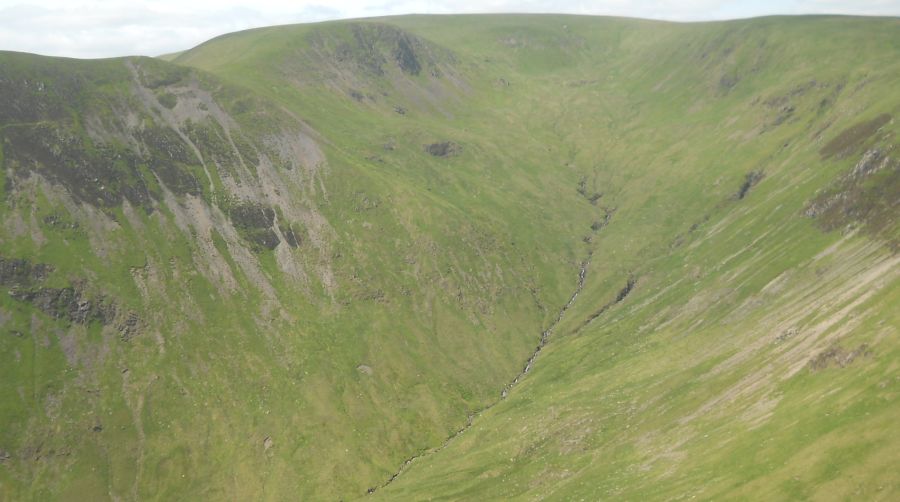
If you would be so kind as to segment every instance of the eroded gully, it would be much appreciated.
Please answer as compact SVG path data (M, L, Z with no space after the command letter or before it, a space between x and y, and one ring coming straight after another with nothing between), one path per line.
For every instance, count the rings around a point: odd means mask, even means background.
M557 316L542 333L538 344L519 373L508 383L502 389L498 399L481 409L469 415L466 424L447 438L438 446L420 452L406 459L400 466L398 470L394 473L382 484L368 489L367 494L375 493L379 489L386 487L402 474L409 465L419 459L436 453L444 449L456 438L468 430L477 418L506 398L509 393L532 368L537 358L550 339L555 329L566 313L573 305L584 286L587 270L593 253L589 253L587 259L581 263L576 288L566 304L560 309Z

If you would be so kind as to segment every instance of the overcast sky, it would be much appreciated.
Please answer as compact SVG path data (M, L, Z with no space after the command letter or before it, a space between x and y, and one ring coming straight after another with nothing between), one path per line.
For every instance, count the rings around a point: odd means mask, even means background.
M531 0L354 0L332 3L319 0L50 0L0 0L0 50L12 50L51 55L90 58L129 55L155 55L187 49L217 35L253 27L333 19L417 13L548 12L639 17L681 21L725 19L775 14L825 13L900 16L900 0Z

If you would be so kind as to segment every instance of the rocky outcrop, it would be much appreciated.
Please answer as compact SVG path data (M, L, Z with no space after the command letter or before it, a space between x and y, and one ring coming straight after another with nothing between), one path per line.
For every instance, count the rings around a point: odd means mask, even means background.
M615 298L602 306L588 317L574 332L578 332L599 317L608 311L609 309L625 300L635 287L637 283L637 279L631 275L627 280L625 285L620 289Z
M10 296L16 300L29 303L51 318L64 320L71 323L84 324L96 321L109 325L116 317L116 308L114 304L103 298L89 298L81 291L73 287L64 288L39 288L31 290L10 290Z
M104 296L93 296L87 293L81 283L63 287L48 287L43 285L54 269L49 264L33 263L26 259L19 259L0 257L0 285L8 287L9 296L18 301L29 304L49 317L69 323L83 325L98 322L106 326L114 326L123 340L129 340L141 331L142 322L138 314L132 311L121 312L114 301Z
M900 162L889 154L895 147L891 145L884 148L872 148L864 152L856 163L842 176L808 202L803 211L804 215L814 219L819 227L826 232L858 225L863 227L869 234L876 235L886 240L893 247L900 248L900 240L892 230L896 222L897 201L900 194Z
M393 52L394 58L402 71L412 75L418 75L422 68L413 47L413 42L408 34L403 34L396 39L396 46Z
M0 285L18 287L28 286L36 282L40 282L46 279L49 274L53 271L53 267L48 264L32 264L28 259L12 259L0 257Z
M281 241L274 230L275 216L274 210L259 203L249 202L243 202L230 208L229 215L234 225L242 235L258 249L263 248L271 250L278 246Z
M424 150L431 155L437 157L446 157L455 156L461 153L463 147L451 141L446 141L444 142L439 142L425 145Z
M439 68L455 61L455 57L449 51L397 27L378 23L349 23L339 27L332 26L327 29L314 30L310 35L311 44L315 50L329 59L334 65L356 73L361 71L376 76L385 76L397 71L403 74L416 76L426 69L432 75L440 73ZM349 33L340 33L345 30Z
M734 195L734 199L740 200L744 199L751 189L757 185L765 176L764 172L757 170L755 170L747 173L741 185L738 190Z
M855 349L849 350L839 346L833 346L818 354L809 361L807 366L812 371L818 371L833 367L843 368L854 362L858 358L871 356L872 352L870 348L867 344L862 344Z

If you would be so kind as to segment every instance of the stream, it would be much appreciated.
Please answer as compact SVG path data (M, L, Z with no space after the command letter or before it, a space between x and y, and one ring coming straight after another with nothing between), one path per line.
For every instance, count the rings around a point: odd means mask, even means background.
M378 489L386 487L391 483L412 463L418 459L438 452L444 449L456 438L468 430L473 424L475 419L486 411L492 408L507 397L509 393L532 368L541 351L545 347L557 326L565 314L575 302L585 283L586 274L592 253L589 253L587 259L581 263L576 288L566 304L562 307L554 320L542 333L538 344L519 373L508 383L504 386L498 399L481 409L469 415L464 426L452 434L438 446L423 451L406 459L395 473L382 484L368 489L367 494L375 493Z

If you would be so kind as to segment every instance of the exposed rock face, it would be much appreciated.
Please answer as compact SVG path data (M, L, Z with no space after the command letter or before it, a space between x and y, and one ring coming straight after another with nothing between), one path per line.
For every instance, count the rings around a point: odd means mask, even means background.
M0 70L8 67L20 77L0 80L0 91L35 106L24 107L5 102L0 107L0 142L8 196L25 201L45 196L57 210L49 215L38 215L48 231L67 232L70 238L88 238L98 256L115 244L108 233L122 227L120 210L139 234L142 214L171 220L183 237L199 245L192 255L193 267L224 290L236 290L236 274L243 274L273 302L275 294L255 255L274 251L278 268L293 279L321 278L327 291L333 287L330 265L331 228L318 211L316 201L322 194L325 157L312 137L315 133L298 118L268 102L226 89L209 75L147 58L132 58L95 64L91 72L74 63L63 75L57 66L18 62L19 55L5 55L0 58ZM70 318L66 304L73 292L45 290L18 291L20 300L38 303L60 318ZM31 273L11 262L0 265L11 286L21 283ZM304 250L319 255L304 262L290 252L305 243ZM129 339L137 326L122 324L122 336ZM103 86L109 80L122 83L115 87ZM24 222L31 216L23 212L19 219ZM282 241L289 244L276 251Z
M432 156L441 157L448 157L458 155L462 150L462 146L450 141L443 142L439 142L425 145L424 150Z
M10 298L32 306L50 318L69 324L84 325L97 322L105 326L112 326L124 342L141 333L144 323L138 313L120 308L114 300L102 295L91 295L84 290L85 281L80 279L65 287L48 287L44 285L55 269L50 264L34 263L26 259L15 259L0 257L0 286L9 287L8 294ZM25 336L19 331L14 329L11 333L18 337Z
M858 179L872 174L888 166L890 159L880 149L872 149L865 152L862 157L853 168L848 175L849 179Z
M14 290L10 291L10 296L17 300L30 303L47 315L55 319L60 319L79 324L86 324L96 320L106 325L116 317L116 310L115 305L103 299L89 299L80 291L72 287L65 288L42 288L24 291Z
M402 71L412 75L418 75L421 70L421 66L417 58L413 47L413 43L409 35L404 33L397 37L396 44L394 51L394 57Z
M310 36L311 42L316 49L328 55L329 59L337 65L364 71L372 75L384 76L396 70L408 75L417 76L424 69L428 69L432 74L441 72L436 70L441 66L455 61L455 57L448 51L394 26L377 23L351 23L346 25L347 37L339 39L332 39L336 34L334 29L313 31Z
M290 224L286 225L282 224L283 225L279 225L279 229L286 242L290 247L295 248L299 247L302 243L302 239Z
M41 263L34 264L25 259L10 259L0 257L0 285L9 287L8 295L13 299L30 304L51 318L77 324L88 324L95 321L105 325L112 325L117 321L118 309L114 302L104 297L92 297L85 293L80 285L57 288L40 286L53 271L53 266ZM140 317L134 312L128 312L118 327L124 339L129 339L140 331Z
M102 298L98 299L90 299L77 287L56 288L35 286L45 281L53 270L51 265L40 263L34 264L26 259L10 259L0 257L0 285L10 287L9 296L19 301L30 303L50 317L80 324L86 324L93 321L98 321L108 325L116 316L116 309L114 304Z
M745 175L745 178L738 191L734 196L736 199L740 200L744 198L750 191L754 187L766 176L762 171L751 171Z
M127 341L141 332L142 322L137 313L133 312L128 312L123 322L118 327L120 335L123 341Z
M298 48L296 56L284 61L280 68L299 89L325 84L362 106L369 107L381 102L391 103L393 110L400 115L419 110L437 111L447 116L452 115L454 103L471 90L454 52L433 42L395 26L374 22L351 23L311 29L306 36L309 48ZM318 72L309 72L303 61L315 61Z
M9 145L5 150L8 164L18 176L28 176L33 169L55 183L65 186L72 197L79 201L105 208L119 206L124 199L136 206L150 208L150 201L153 197L139 172L141 165L146 165L146 161L131 151L106 145L92 145L65 124L39 124L9 128L3 132L3 140Z
M833 367L843 368L849 365L858 358L871 356L872 351L867 344L862 344L855 349L849 350L839 346L833 346L818 354L808 362L808 366L811 371L818 371Z
M816 219L818 226L826 231L830 231L859 224L870 233L881 235L886 238L894 248L900 247L900 243L892 230L896 217L897 200L900 193L900 160L894 159L881 149L873 148L864 152L856 163L841 177L807 203L803 211L804 216Z
M275 214L274 210L259 203L245 202L232 207L228 213L235 226L247 240L260 247L272 250L281 242L274 230ZM294 238L295 244L291 247L296 247L296 238Z
M32 264L28 259L9 259L0 257L0 285L11 286L26 286L36 282L40 282L46 279L49 274L53 271L53 266L46 264Z
M637 284L637 278L633 276L630 276L623 287L617 294L615 299L603 305L586 319L574 332L578 332L599 317L605 313L614 306L624 301L633 290Z

